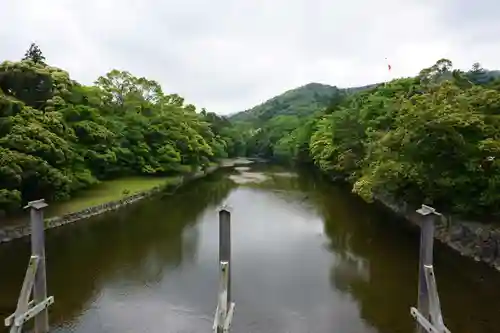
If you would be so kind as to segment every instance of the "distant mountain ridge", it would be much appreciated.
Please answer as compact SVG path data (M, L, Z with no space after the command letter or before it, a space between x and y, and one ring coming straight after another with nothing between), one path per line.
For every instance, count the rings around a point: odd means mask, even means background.
M334 86L318 83L310 83L287 91L264 102L250 109L233 114L228 118L232 121L239 122L264 122L278 115L295 115L300 117L308 115L327 106L334 95L343 89ZM352 89L362 89L362 87Z
M317 111L327 107L335 94L346 92L353 93L373 88L382 83L371 84L363 86L347 88L339 88L336 86L313 82L293 89L288 90L281 94L271 98L258 105L246 110L235 113L227 117L234 122L242 122L251 123L255 125L260 125L276 116L294 115L300 118L305 117ZM478 81L486 81L491 79L500 78L500 70L483 70ZM471 74L470 70L467 74Z

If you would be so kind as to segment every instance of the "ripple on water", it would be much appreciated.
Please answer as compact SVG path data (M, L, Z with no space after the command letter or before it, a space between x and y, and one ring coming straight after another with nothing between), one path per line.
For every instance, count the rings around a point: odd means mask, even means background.
M267 180L268 178L269 177L264 174L259 172L249 172L238 170L240 173L236 175L230 175L229 178L233 181L238 184L255 183L260 183Z
M245 172L250 170L251 168L246 166L243 166L239 167L235 167L234 170L241 172Z
M256 183L260 183L265 181L272 177L288 177L290 178L299 176L295 173L291 172L271 172L273 173L254 172L250 171L252 167L244 166L240 166L233 169L239 172L239 173L235 175L230 175L229 178L238 184Z
M290 178L294 177L298 177L298 175L297 173L289 172L275 172L271 174L272 176L283 177L290 177Z

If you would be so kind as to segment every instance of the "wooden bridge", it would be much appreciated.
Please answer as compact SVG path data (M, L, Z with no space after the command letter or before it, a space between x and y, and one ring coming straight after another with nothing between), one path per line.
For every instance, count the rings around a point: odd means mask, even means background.
M35 333L44 333L49 332L49 326L48 307L54 303L54 296L47 297L45 258L45 230L43 215L43 209L48 206L43 199L30 202L25 208L30 209L31 229L31 245L32 253L21 289L15 312L5 319L5 326L10 327L10 333L21 333L25 323L33 317L35 321L34 326ZM441 215L431 207L423 205L417 211L421 217L420 225L421 229L419 269L418 298L417 307L410 307L410 313L417 322L416 329L417 333L450 333L443 320L433 266L433 255L434 227L436 219ZM229 207L224 206L218 210L219 218L219 286L217 303L212 330L216 333L229 332L235 308L231 295L231 213ZM29 300L33 294L33 300Z

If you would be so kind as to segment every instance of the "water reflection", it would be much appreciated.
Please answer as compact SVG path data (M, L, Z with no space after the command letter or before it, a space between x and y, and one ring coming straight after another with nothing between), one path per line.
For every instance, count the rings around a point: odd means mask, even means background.
M256 165L250 170L258 181L235 183L223 172L191 184L174 196L151 199L118 212L49 232L47 241L49 291L57 298L51 313L51 321L57 325L55 332L156 332L173 331L198 332L210 329L216 299L218 235L216 207L226 200L233 208L233 294L238 307L233 328L236 332L299 332L388 333L413 331L414 325L408 308L416 303L418 232L379 207L368 205L349 193L348 188L336 185L309 171L297 170L291 173L276 166ZM479 333L494 332L500 324L500 275L437 244L435 263L445 322L454 333L474 332ZM0 317L13 311L30 252L26 239L0 247L0 265L10 269L0 275ZM239 170L232 170L232 180L238 175Z
M281 169L277 168L272 171L268 181L250 186L266 189L287 197L303 206L313 207L324 222L324 231L327 237L327 246L334 257L330 266L331 287L352 297L358 302L361 317L376 328L380 332L412 332L415 326L408 309L416 304L417 292L417 274L419 230L409 227L407 223L401 220L377 205L368 205L357 197L349 194L349 188L341 185L334 186L325 178L308 170L298 170L299 177L286 177L272 176L279 173ZM453 332L495 332L500 324L500 274L485 266L464 258L441 244L435 244L435 266L442 307L446 323ZM261 171L266 172L265 166Z
M320 177L314 177L315 195L310 195L316 207L325 219L325 229L332 250L343 262L332 267L331 276L332 286L355 297L359 303L362 317L375 326L381 332L408 332L414 330L414 323L409 314L409 307L415 305L417 296L418 230L409 228L406 222L396 218L384 209L373 205L367 205L355 196L347 195L344 189L330 186ZM439 243L435 245L435 266L442 307L446 323L452 332L492 332L498 329L500 310L500 291L497 287L500 283L500 274L482 265L462 257ZM305 188L310 189L311 185L306 183Z

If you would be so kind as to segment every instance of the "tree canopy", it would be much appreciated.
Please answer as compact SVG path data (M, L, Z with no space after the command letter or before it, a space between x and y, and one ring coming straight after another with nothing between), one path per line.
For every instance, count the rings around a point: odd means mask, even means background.
M32 44L21 62L4 61L0 66L0 212L17 211L25 201L42 198L53 200L68 198L75 192L103 180L130 175L166 175L193 171L207 166L218 158L244 155L261 156L294 163L308 163L336 178L342 178L351 183L353 191L369 201L381 197L395 198L416 205L428 203L443 211L479 216L500 216L500 72L486 70L477 63L467 72L455 69L449 59L441 59L414 77L397 79L386 83L348 89L318 84L311 84L288 91L254 108L227 118L186 103L184 98L174 93L165 93L158 82L125 71L113 70L96 79L95 84L90 86L79 84L64 70L48 65L38 46Z
M485 216L500 215L500 81L496 71L485 70L477 63L467 72L454 69L451 60L441 59L432 66L424 69L415 77L397 79L387 83L370 86L366 89L340 90L331 95L329 107L313 111L306 117L298 111L272 117L261 124L253 123L252 135L248 137L248 151L252 154L301 163L312 163L324 172L351 182L353 191L369 201L375 198L386 197L404 201L413 205L430 204L441 210L466 215Z
M123 71L113 70L97 79L93 86L85 86L71 79L69 74L61 69L47 65L39 48L32 43L23 60L15 62L7 61L0 64L0 211L9 212L16 211L27 201L42 198L53 200L68 198L74 192L106 179L138 174L149 175L163 175L193 171L207 166L216 159L236 154L243 154L241 134L237 132L225 118L205 111L197 112L195 105L187 104L180 95L164 93L158 82Z
M24 58L21 60L30 60L35 63L42 63L46 60L42 53L39 47L34 43L32 43L29 48L26 52Z

